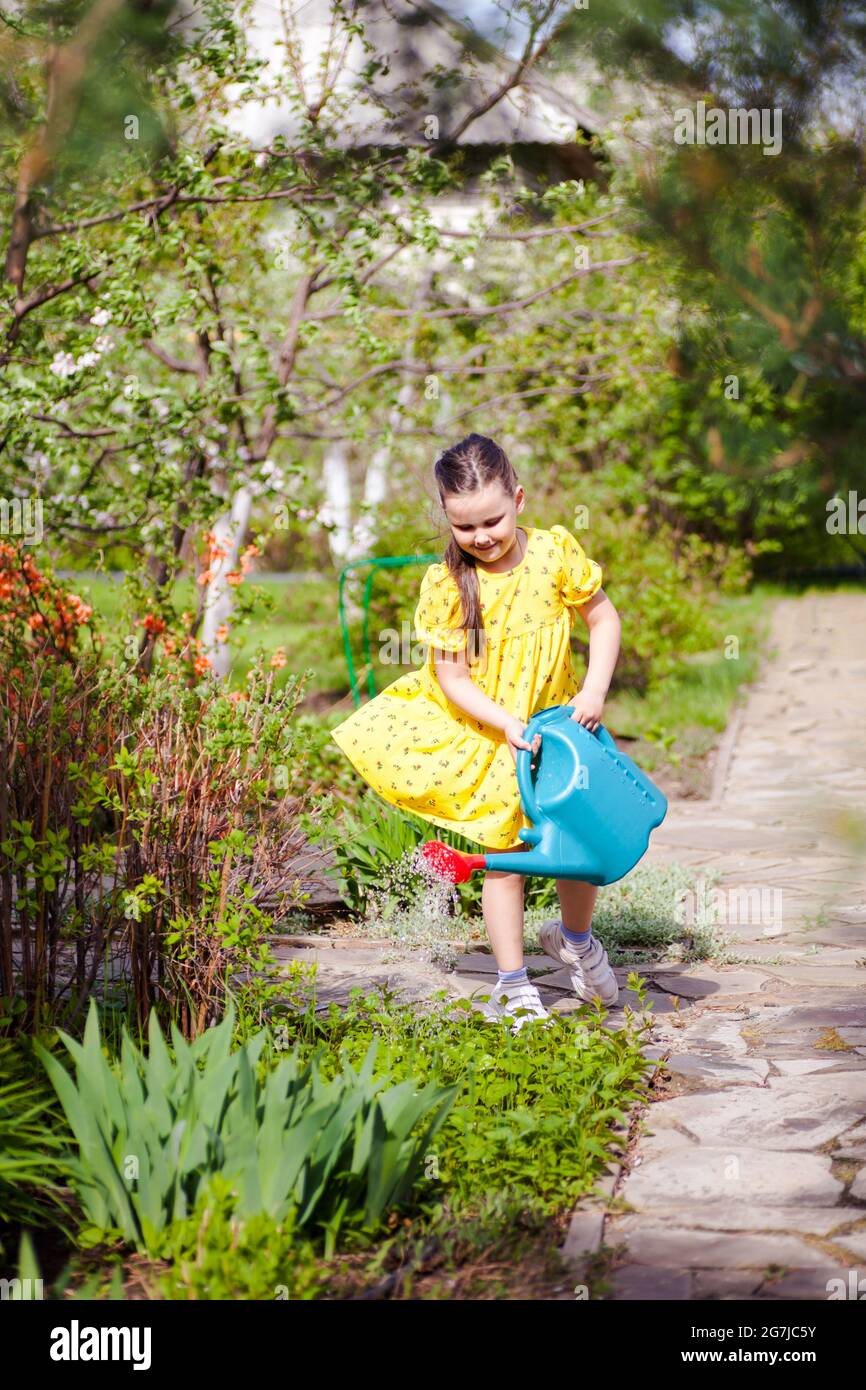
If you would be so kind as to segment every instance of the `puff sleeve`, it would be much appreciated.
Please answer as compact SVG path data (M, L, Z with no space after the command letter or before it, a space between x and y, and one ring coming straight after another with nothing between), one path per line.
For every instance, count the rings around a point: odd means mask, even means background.
M459 591L445 564L437 564L428 568L422 580L413 625L416 638L420 641L449 652L462 652L466 645L466 632L461 627L461 604Z
M592 598L602 585L603 577L599 564L587 556L579 543L571 533L562 526L556 524L551 529L560 562L559 588L562 601L566 607L579 607Z

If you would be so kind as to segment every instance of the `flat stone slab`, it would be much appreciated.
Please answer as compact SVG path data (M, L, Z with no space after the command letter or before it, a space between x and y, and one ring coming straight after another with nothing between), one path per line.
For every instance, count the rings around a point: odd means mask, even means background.
M743 1148L781 1150L813 1150L839 1136L861 1119L866 1109L866 1072L846 1071L827 1076L817 1074L811 1078L807 1089L800 1078L770 1076L762 1088L738 1088L736 1093L694 1094L666 1101L652 1107L653 1126L674 1125L683 1127L695 1138L709 1145L724 1145L729 1153Z
M758 1292L758 1300L826 1301L830 1299L833 1286L832 1281L841 1279L848 1285L848 1273L847 1269L825 1263L822 1267L811 1269L801 1268L765 1281Z
M601 1245L605 1218L605 1209L600 1206L596 1209L577 1209L572 1216L564 1244L560 1252L562 1260L572 1268L583 1266L587 1256L596 1252Z
M766 965L767 973L773 977L789 983L838 988L866 987L866 969L853 965L826 966L805 964L793 964L778 966Z
M848 947L866 949L866 922L855 922L849 923L838 923L829 927L819 928L809 932L809 940L819 944L835 947Z
M830 1027L837 1028L862 1026L866 1007L866 990L862 987L856 991L852 991L850 1002L841 1002L830 997L823 1000L819 994L810 990L805 997L808 1001L788 1006L779 1016L793 1018L799 1029L810 1028L822 1029ZM866 974L862 984L866 987Z
M731 1143L722 1147L691 1144L686 1140L678 1145L669 1140L668 1144L654 1150L646 1141L640 1141L639 1150L643 1154L646 1145L648 1156L627 1175L622 1195L631 1206L646 1212L670 1205L670 1194L675 1193L678 1201L709 1204L740 1201L768 1207L787 1207L800 1204L818 1207L835 1203L843 1193L843 1184L832 1176L830 1155L813 1153L787 1153L783 1158L777 1152ZM721 1102L727 1099L727 1092L701 1098ZM668 1107L679 1102L666 1102Z
M669 1071L683 1076L705 1081L713 1086L762 1084L769 1072L770 1064L761 1058L746 1058L730 1060L709 1058L688 1054L679 1054L669 1058L665 1064Z
M858 1259L866 1264L866 1230L862 1230L836 1237L834 1243L848 1251Z
M455 968L456 972L462 974L487 974L498 975L498 968L494 956L481 952L468 952L459 955ZM548 965L553 969L553 963L548 961Z
M609 1280L614 1298L619 1301L688 1301L692 1295L692 1280L690 1275L674 1268L649 1268L637 1265L627 1265L615 1271Z
M773 1265L794 1269L825 1268L828 1262L826 1255L794 1237L768 1233L742 1232L735 1234L677 1229L644 1221L625 1241L629 1259L638 1264L657 1266L664 1261L667 1267L686 1269L738 1269L747 1268L763 1272Z
M759 1205L750 1200L740 1201L730 1199L711 1202L673 1199L669 1194L667 1204L655 1203L650 1211L610 1216L606 1243L615 1244L621 1232L626 1232L645 1222L679 1228L734 1233L743 1231L811 1235L830 1238L839 1245L849 1238L844 1228L855 1226L863 1217L862 1209L853 1206Z
M807 1075L826 1070L837 1065L837 1061L830 1059L794 1059L774 1058L773 1064L783 1075L798 1076Z
M754 994L759 993L766 982L766 976L756 971L714 970L709 967L691 967L689 972L672 970L647 972L657 986L666 992L687 998L700 998L719 993L725 995Z
M698 1301L742 1301L754 1299L763 1282L762 1275L754 1271L715 1269L695 1271L693 1275L693 1300Z
M685 1028L669 1034L673 1042L688 1052L730 1058L744 1056L748 1051L748 1045L742 1035L742 1028L747 1022L746 1018L736 1019L703 1017Z

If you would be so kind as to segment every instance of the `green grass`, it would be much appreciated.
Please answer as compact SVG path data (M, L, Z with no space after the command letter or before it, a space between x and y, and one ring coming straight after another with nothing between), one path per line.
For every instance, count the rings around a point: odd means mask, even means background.
M718 874L673 863L664 865L641 864L623 879L600 889L593 917L593 930L608 951L611 964L618 966L656 966L666 963L687 963L714 958L725 943L713 923L696 920L697 880L702 877L711 889L718 881ZM525 939L527 952L541 951L537 930L545 919L559 915L558 906L527 910Z
M310 669L313 673L306 688L308 693L320 691L344 696L350 688L339 618L336 578L324 577L287 582L260 575L255 577L254 586L264 591L272 601L270 611L251 615L238 622L231 645L233 663L231 685L239 688L259 645L269 654L282 646L287 657L286 676ZM141 631L130 626L126 616L123 583L106 576L80 581L68 580L69 587L92 605L108 640L122 642L128 634ZM381 663L378 659L378 645L371 620L371 640L377 691L412 667ZM176 612L195 611L198 599L195 585L188 579L176 583L170 596ZM351 635L353 655L359 680L366 695L367 689L360 624L354 622Z
M642 740L634 756L650 771L665 759L665 749L673 747L676 757L703 756L715 743L731 718L731 711L741 688L755 680L766 655L772 604L782 591L761 585L745 596L722 598L718 610L721 633L738 638L739 648L736 658L725 656L725 645L685 660L678 671L660 686L644 695L627 692L614 693L606 706L604 721L619 735Z
M261 645L269 653L283 646L287 657L286 673L296 673L311 667L314 673L307 690L346 690L348 682L337 611L336 583L328 579L312 578L296 582L277 582L258 575L254 583L272 598L272 609L241 620L231 647L233 660L232 685L240 686L257 648ZM127 622L123 581L105 577L95 577L76 585L71 578L68 585L92 606L108 641L123 641L128 632L137 632ZM177 613L196 610L198 599L196 587L190 579L176 582L171 592L171 601Z
M235 1184L218 1182L190 1215L171 1222L159 1260L132 1259L130 1242L91 1245L92 1239L76 1209L77 1239L67 1232L63 1253L68 1262L49 1296L111 1298L124 1297L307 1299L325 1296L351 1272L344 1262L354 1252L360 1284L370 1283L396 1254L393 1245L422 1247L429 1239L441 1245L453 1269L493 1255L514 1230L516 1211L530 1216L536 1244L544 1238L544 1218L567 1211L579 1195L592 1191L612 1158L622 1151L631 1107L644 1101L654 1066L641 1052L646 1026L637 1017L615 1031L605 1027L606 1011L585 1006L567 1018L555 1017L549 1027L528 1027L515 1037L507 1024L489 1024L460 1000L445 1002L442 996L423 1005L400 1003L390 990L378 988L369 994L357 988L344 1010L332 1005L325 1015L290 1006L259 1061L260 1081L291 1047L302 1064L315 1056L327 1078L374 1050L374 1076L389 1086L411 1080L416 1091L427 1084L455 1089L455 1100L443 1124L430 1138L414 1187L380 1230L344 1228L338 1252L328 1253L320 1232L301 1232L295 1219L241 1218ZM49 1141L45 1134L30 1136L28 1151L33 1164L44 1163ZM50 1251L38 1236L37 1257ZM641 982L634 976L628 986L641 990Z
M738 637L740 651L736 659L726 658L723 646L685 660L676 674L645 695L625 691L612 694L606 706L605 721L619 735L641 739L638 758L649 771L661 763L672 746L677 757L700 757L713 745L728 722L739 688L755 679L765 650L772 600L786 592L777 586L759 585L748 595L722 598L717 609L721 633ZM245 617L237 626L232 645L233 663L231 685L239 687L258 647L270 653L282 646L288 659L284 675L312 670L305 693L326 692L335 698L348 696L349 681L338 615L336 580L326 576L292 582L278 581L259 575L254 582L272 599L272 610ZM121 641L125 635L123 585L108 578L95 578L73 587L95 608L107 635ZM374 629L372 643L377 691L413 667L380 663ZM188 579L177 583L171 597L177 612L196 607L197 597L194 584ZM351 638L356 670L366 699L368 694L359 623L354 623Z

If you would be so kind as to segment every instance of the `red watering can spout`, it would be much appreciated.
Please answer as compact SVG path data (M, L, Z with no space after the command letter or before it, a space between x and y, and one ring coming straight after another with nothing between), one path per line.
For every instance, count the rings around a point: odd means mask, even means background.
M481 854L467 854L456 850L438 841L430 841L421 845L421 851L428 865L443 878L455 884L467 882L474 871L486 867L486 856Z

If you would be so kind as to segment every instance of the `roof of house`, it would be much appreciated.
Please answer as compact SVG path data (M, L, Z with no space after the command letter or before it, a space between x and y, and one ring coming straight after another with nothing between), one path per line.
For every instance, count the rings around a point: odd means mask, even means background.
M310 0L295 4L296 57L303 79L307 106L320 100L325 81L334 81L335 96L346 105L338 121L336 141L341 147L425 144L454 129L468 113L502 86L516 61L429 0L363 0L360 17L375 56L386 59L385 70L366 71L371 55L357 34L347 41L340 27L332 29L332 0ZM589 133L602 129L605 121L589 108L533 71L515 88L467 127L459 142L466 145L565 144L573 142L578 128ZM287 103L242 107L235 121L253 141L266 143L279 132L291 139L301 128L296 110ZM257 0L249 36L254 47L274 65L285 63L282 26L275 0ZM330 52L327 68L322 69L323 57Z

